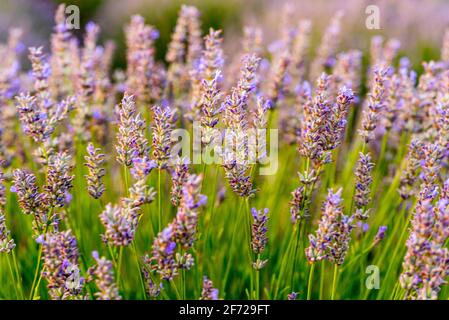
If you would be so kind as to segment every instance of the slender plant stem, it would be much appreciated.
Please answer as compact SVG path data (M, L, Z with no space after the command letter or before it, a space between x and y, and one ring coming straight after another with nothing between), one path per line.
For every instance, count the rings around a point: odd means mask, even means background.
M309 274L308 284L307 293L307 300L311 300L312 296L312 286L314 271L315 267L315 263L312 263L310 267Z
M119 250L117 272L117 282L119 286L121 283L122 268L123 254L123 246L120 246Z
M13 264L16 276L16 278L19 284L21 299L24 299L23 284L21 275L15 252L16 251L12 250L12 254Z
M336 264L334 265L333 280L332 291L331 296L331 300L334 300L335 296L336 286L337 288L338 274L338 265Z
M319 300L322 300L323 296L324 288L324 279L325 269L325 265L324 261L321 262L320 271L320 281L319 296Z
M42 245L39 245L38 258L37 265L35 271L34 277L30 293L30 295L29 299L32 300L33 300L35 296L36 284L38 276L40 279L41 275L39 275L41 265L42 253L43 248Z
M14 287L14 289L16 296L17 299L20 299L19 292L18 288L17 287L19 282L16 278L14 274L11 262L10 256L7 252L6 256L7 258L7 262L9 269L10 273L12 282Z
M256 272L256 293L255 291L256 297L255 295L256 300L259 300L260 298L260 270L258 269L254 272ZM257 260L260 260L260 254L257 255Z
M162 231L162 192L161 173L161 169L158 169L158 229L158 233Z
M292 265L291 280L290 282L291 286L291 291L294 291L294 281L296 269L297 255L300 239L300 223L297 223L295 230L296 234L294 249L293 263Z
M185 268L182 268L181 272L182 288L182 299L185 300L186 298L186 279Z
M136 241L132 241L132 245L133 255L134 255L138 271L137 269L137 271L139 275L139 277L143 298L144 299L146 300L146 296L145 283L142 274L139 257L137 252L137 248L135 242Z
M254 281L253 277L252 264L253 260L252 258L251 237L251 220L250 222L251 213L249 201L249 198L245 198L246 210L246 212L244 212L246 224L246 233L248 249L248 257L250 268L250 297L252 296L254 289L253 285Z
M170 281L170 282L175 292L177 300L181 300L181 296L174 280Z

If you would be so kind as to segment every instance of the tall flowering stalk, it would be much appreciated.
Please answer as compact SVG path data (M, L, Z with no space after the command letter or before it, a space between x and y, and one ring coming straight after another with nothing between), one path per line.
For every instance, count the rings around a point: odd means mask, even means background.
M344 15L343 11L337 11L330 21L329 25L325 31L321 40L320 45L317 50L316 58L312 62L310 74L312 80L315 80L321 73L327 69L332 68L335 63L335 55L339 45L341 37L341 23Z
M438 173L440 169L440 160L441 152L437 144L427 144L423 146L424 162L422 166L421 185L417 203L414 210L410 235L406 243L407 249L403 264L403 271L400 277L400 283L405 292L404 299L437 299L441 285L445 282L444 279L448 273L448 269L447 265L449 253L445 245L448 236L447 231L447 211L448 213L447 185L444 186L442 194L438 200Z
M359 153L359 157L356 168L355 174L356 178L355 187L355 192L354 199L356 208L355 217L360 220L367 220L370 210L365 207L370 203L371 199L370 192L371 194L372 174L372 170L374 165L371 161L371 157L368 152L368 154Z
M75 69L73 64L76 60L73 59L73 46L72 37L65 13L66 6L62 3L58 8L55 15L55 22L54 31L51 37L51 59L50 63L52 71L50 81L50 86L53 97L61 97L74 92L73 80L74 80Z
M219 121L219 117L218 117L222 110L220 105L221 91L220 93L221 75L221 70L223 66L223 53L221 47L222 40L220 37L221 30L215 31L211 28L209 34L205 38L205 47L201 61L200 68L204 69L202 73L201 88L200 90L201 94L200 103L201 111L201 115L200 119L202 128L202 142L207 145L212 142L214 129L217 125Z
M321 218L315 235L309 235L309 246L306 250L306 256L311 266L309 277L308 300L311 296L311 287L313 276L314 267L316 262L326 259L334 264L334 279L331 299L333 300L337 281L338 268L344 261L349 246L350 236L353 226L353 217L349 217L343 214L342 200L341 196L342 190L341 188L334 193L332 189L329 189L327 198L323 205Z
M172 181L171 198L171 202L175 207L179 206L182 198L183 187L187 181L189 176L189 166L186 160L184 162L177 164L172 172Z
M47 179L46 184L44 187L46 200L47 200L49 205L54 208L64 207L70 198L69 190L73 187L72 183L74 179L74 175L71 175L71 171L73 167L71 156L64 152L53 155L49 158L47 173Z
M170 156L171 146L171 133L173 129L173 124L175 115L172 110L168 106L164 108L159 106L154 106L153 108L154 116L152 126L152 146L153 148L152 155L158 169L158 230L162 230L162 200L161 187L162 183L161 178L162 174L162 170L167 168Z
M8 38L6 44L0 43L0 61L3 61L0 65L0 149L0 159L6 167L10 164L12 159L12 154L8 147L14 145L15 137L14 123L13 119L16 115L15 108L11 108L8 102L10 98L16 95L21 86L19 75L21 66L19 56L21 44L22 30L15 28L11 28L8 32Z
M51 298L55 300L76 299L83 299L82 292L84 286L85 280L80 274L79 263L79 253L76 239L72 234L70 230L62 232L49 233L38 238L37 241L42 245L43 251L43 259L44 267L42 272L42 276L48 283L47 287Z
M374 76L368 103L367 108L363 111L362 127L359 131L360 136L364 139L364 143L366 144L373 140L374 136L374 131L377 127L380 115L385 105L385 85L386 77L388 70L387 68L380 68L373 71L374 72Z
M152 126L153 135L152 138L152 145L153 149L152 152L153 158L156 162L159 170L166 169L170 155L171 141L171 134L173 126L173 123L175 116L174 112L168 107L154 106L153 108L154 116Z
M268 213L269 211L266 207L263 211L252 208L251 211L252 219L253 219L251 227L251 247L256 257L255 261L253 263L253 267L256 271L256 282L255 295L256 299L259 299L260 293L260 270L264 267L268 260L262 260L261 255L264 251L268 242L267 231L268 233Z
M152 93L154 82L154 77L158 76L155 64L155 60L154 56L155 52L154 43L159 35L158 31L152 26L146 25L143 17L139 15L135 15L131 17L131 22L125 29L127 49L127 68L126 72L127 76L126 83L127 91L136 96L139 107L155 98Z
M13 186L11 191L16 192L18 197L19 205L24 214L33 215L33 230L36 237L43 233L51 224L55 223L55 215L50 212L46 195L40 191L36 183L36 176L28 171L20 169L18 169L13 172Z
M414 138L409 144L405 167L401 174L399 188L398 192L403 199L408 199L416 193L416 182L418 179L418 174L420 170L421 160L423 157L422 146L422 142L418 139Z
M105 155L100 153L102 151L98 148L95 148L93 144L89 143L87 147L87 151L88 155L84 157L86 161L85 165L88 169L88 173L85 177L87 181L88 191L91 197L95 199L99 199L103 194L105 190L104 181L103 183L102 179L106 172L103 166Z
M116 149L117 153L117 161L121 164L128 167L132 165L132 161L134 157L140 157L146 155L148 151L148 142L145 136L145 122L137 111L134 98L132 95L125 93L120 105L118 107L118 128Z
M306 74L306 66L307 54L310 44L310 35L312 27L312 24L310 20L302 20L298 22L297 31L294 40L292 44L292 54L291 69L290 73L291 73L294 80L303 81Z
M187 251L192 248L196 239L199 212L199 208L206 203L207 198L200 193L202 177L192 174L189 176L182 189L182 196L176 216L170 224L162 231L158 234L153 243L151 254L143 257L144 264L147 269L158 274L161 282L165 280L171 281L181 270L182 274L183 295L185 299L185 280L184 272L192 267L194 263L194 257Z
M256 77L255 73L259 64L260 59L253 55L246 55L243 60L244 64L241 71L241 77L236 87L232 87L230 95L226 97L224 104L225 111L226 135L227 142L232 146L232 149L227 148L222 154L223 160L223 166L225 170L225 176L234 192L241 197L246 198L252 196L255 192L252 183L251 178L247 173L249 169L248 160L248 143L246 137L246 131L248 127L248 121L247 117L248 113L247 106L250 93L255 89Z
M167 75L169 84L168 85L171 91L178 90L181 92L174 92L175 96L183 93L180 89L188 87L189 81L189 71L195 69L200 58L202 49L200 18L200 13L196 7L183 5L180 10L174 32L172 34L171 42L169 43L166 57L166 61L170 64Z
M121 300L121 297L119 293L118 288L115 282L113 268L112 263L104 257L100 257L97 251L93 251L92 255L96 261L96 265L88 270L89 276L89 280L94 280L96 285L99 291L94 294L100 300Z

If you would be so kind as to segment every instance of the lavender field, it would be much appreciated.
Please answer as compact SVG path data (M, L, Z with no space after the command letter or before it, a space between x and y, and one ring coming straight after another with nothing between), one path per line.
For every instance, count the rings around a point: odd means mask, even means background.
M0 241L0 300L170 300L174 299L325 300L353 299L410 300L449 299L449 133L449 6L443 1L429 1L419 13L407 13L415 1L373 1L374 8L363 1L308 2L248 1L245 5L235 0L214 8L209 1L172 1L173 25L168 19L154 1L144 1L148 7L137 10L139 1L130 1L133 13L113 2L97 16L102 25L83 19L83 8L69 3L52 6L49 32L19 18L0 24ZM11 7L0 7L0 17L7 16Z

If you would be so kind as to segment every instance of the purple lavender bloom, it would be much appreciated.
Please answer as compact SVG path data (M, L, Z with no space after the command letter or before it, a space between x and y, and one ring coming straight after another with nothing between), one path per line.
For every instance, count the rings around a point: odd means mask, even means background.
M253 220L252 227L252 243L251 241L253 251L257 254L261 254L265 249L268 242L267 234L268 228L268 214L269 210L266 208L262 211L252 207L251 212Z
M192 247L196 238L196 233L198 221L198 208L202 206L206 203L207 197L204 195L200 194L202 177L191 174L188 178L182 189L182 196L176 217L173 223L174 232L176 240L184 249L188 249Z
M153 160L150 159L146 156L142 157L136 157L132 159L132 163L133 165L130 171L133 177L137 180L147 177L151 172L153 169L157 168L157 163Z
M13 171L13 185L18 198L20 208L21 208L24 214L29 214L33 215L33 229L36 235L44 231L46 225L54 222L55 216L48 216L49 203L47 195L40 192L36 182L36 176L33 174L24 170L18 169Z
M181 201L183 188L185 184L188 180L189 174L189 166L187 160L182 163L177 164L172 172L172 179L171 198L171 202L175 207L179 206Z
M387 226L380 226L374 240L374 245L376 245L378 244L385 238L386 232L388 228Z
M171 141L171 135L173 124L175 120L175 115L169 107L163 108L159 106L154 106L153 108L154 116L152 126L153 133L152 142L153 149L152 153L153 157L156 162L159 169L166 169L170 155Z
M108 204L105 209L100 215L100 219L106 230L102 238L104 242L116 246L128 246L133 241L137 224L137 210L127 206L123 207L115 205Z
M378 124L380 114L385 106L385 90L386 92L385 84L387 75L389 68L381 67L374 70L374 79L369 97L367 108L363 113L362 127L359 131L359 133L366 143L370 142L374 137L374 131Z
M55 207L63 207L66 203L66 193L73 187L72 183L74 178L70 173L72 169L71 156L64 152L53 155L49 157L47 175L47 182L44 187L46 194L46 198L48 201L50 206Z
M141 157L147 154L148 150L148 142L145 136L145 121L141 119L140 113L138 114L133 96L125 92L124 96L118 108L118 123L119 129L117 135L117 142L116 149L118 154L117 157L117 161L122 164L128 166L132 166L132 160L136 157Z
M105 191L105 187L102 179L106 172L103 166L105 155L100 153L102 151L98 148L95 148L93 144L89 143L87 147L87 152L89 154L85 157L86 163L84 164L88 169L88 173L85 177L87 181L88 189L89 194L95 199L99 199Z
M13 239L10 238L10 231L6 228L5 218L4 214L0 212L0 253L5 253L9 254L15 247L15 243Z
M371 158L369 154L364 154L360 152L355 173L356 178L355 187L355 193L354 198L356 209L355 215L357 219L362 220L366 220L369 215L369 208L367 211L366 206L371 202L371 185L373 180L372 175L372 170L375 164L371 163Z
M176 246L174 230L173 226L171 224L158 234L158 235L154 240L151 253L151 257L147 255L143 258L145 265L149 267L150 270L155 272L159 274L162 280L172 280L174 276L178 275L178 267L177 263L175 259L175 250Z
M82 299L81 293L83 288L84 280L80 275L80 271L78 262L79 256L76 238L72 235L70 230L64 232L60 232L53 234L46 234L42 244L43 259L44 265L42 276L48 283L47 287L51 298L56 300L63 299Z
M201 295L202 296L198 299L201 300L217 300L219 299L218 295L219 293L218 289L213 288L213 282L210 280L205 276L204 275L203 283L203 287Z
M309 235L310 245L306 250L306 256L310 263L313 263L321 260L326 259L338 265L342 264L348 250L351 232L354 226L353 223L353 216L349 217L343 214L342 200L341 196L342 190L341 187L335 194L332 189L329 189L328 195L323 205L322 215L316 235Z
M298 295L296 292L291 292L293 293L288 294L288 300L296 300Z
M92 255L96 262L96 265L88 270L89 275L92 280L95 280L95 283L99 291L94 294L98 300L121 300L121 296L119 294L118 288L114 278L114 274L112 262L108 260L104 257L100 257L97 251L93 251Z

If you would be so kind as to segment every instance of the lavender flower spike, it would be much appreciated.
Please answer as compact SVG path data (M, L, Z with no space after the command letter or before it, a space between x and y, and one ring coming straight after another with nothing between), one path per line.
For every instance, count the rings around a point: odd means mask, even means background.
M87 181L88 189L89 194L95 199L99 199L105 191L105 187L102 179L105 174L105 170L102 166L104 162L105 155L100 153L101 150L99 148L95 148L92 143L88 143L87 150L88 155L84 157L86 161L85 165L88 169L88 173L85 177Z
M304 197L304 187L300 186L292 192L291 191L292 196L292 200L290 202L290 208L291 220L293 224L305 217L301 215Z
M374 246L378 245L385 237L386 232L388 228L387 226L380 226L374 240Z
M253 262L253 269L259 270L263 268L266 264L268 260L262 260L259 255L264 251L268 241L267 233L268 229L268 213L269 211L266 207L263 211L252 208L251 211L253 221L251 229L252 233L252 237L251 244L253 252L258 256L255 262Z
M359 133L366 143L370 142L374 137L374 131L377 126L380 114L384 107L386 95L385 94L385 83L387 74L389 69L380 67L374 71L374 79L369 97L367 108L363 113L362 127L359 131Z
M168 106L164 108L159 106L153 106L154 115L152 127L153 132L152 143L153 149L152 153L153 157L156 162L159 169L166 169L170 155L171 141L171 134L175 115L172 111Z
M140 113L138 115L133 95L125 93L120 105L118 107L118 127L116 151L117 151L117 161L121 164L128 166L131 166L133 157L144 156L148 151L148 142L145 136L145 121L141 119Z
M72 161L71 156L64 152L50 156L48 164L48 169L46 185L44 188L46 193L46 197L49 201L49 205L53 207L63 207L66 203L66 198L68 191L73 187L72 183L75 176L70 174L73 166L71 162Z
M76 238L72 234L70 230L64 232L60 232L53 234L46 234L40 241L42 245L44 266L42 274L43 278L47 280L49 293L50 297L55 300L64 299L82 299L81 293L85 282L80 273L79 264L79 255Z
M191 174L188 178L182 189L182 196L180 205L175 219L173 223L173 229L176 240L184 249L188 249L192 247L196 239L196 235L198 220L198 214L199 216L198 208L206 204L207 198L206 196L200 193L201 187L202 176L198 176Z
M161 280L172 280L178 273L178 266L175 257L176 242L175 242L173 226L171 224L158 234L153 243L151 254L151 257L147 255L143 257L144 264L149 267L150 271L154 271L160 275Z
M7 229L5 221L5 217L3 213L1 211L0 213L0 253L5 253L9 254L15 247L15 243L13 239L10 238L10 231Z
M185 161L181 160L182 162L177 164L172 172L171 202L175 207L179 206L182 197L182 193L183 187L187 181L189 176L189 169L188 160Z
M213 288L213 282L210 280L205 276L203 280L203 287L200 299L198 300L216 300L220 299L218 297L219 292L218 289Z
M369 154L359 153L359 157L355 173L356 178L356 182L354 199L356 207L356 211L355 215L357 219L362 220L366 220L370 211L365 208L369 203L371 201L370 190L373 179L372 178L372 170L375 164L371 163L371 158Z
M309 235L310 246L306 250L306 255L309 262L312 263L325 259L339 265L343 263L349 246L350 236L353 227L353 217L349 217L343 214L342 201L341 195L342 189L340 188L335 194L332 189L329 189L327 197L323 205L322 215L316 235Z
M252 207L251 212L253 220L252 227L252 241L251 245L254 253L260 254L264 251L268 241L267 234L268 228L267 223L268 225L268 213L269 211L266 207L263 211L261 210L257 210Z
M98 300L121 300L121 296L119 294L118 288L114 278L113 266L111 262L104 257L100 257L97 251L94 251L92 254L97 264L93 267L89 269L89 276L94 279L99 292L94 293Z

